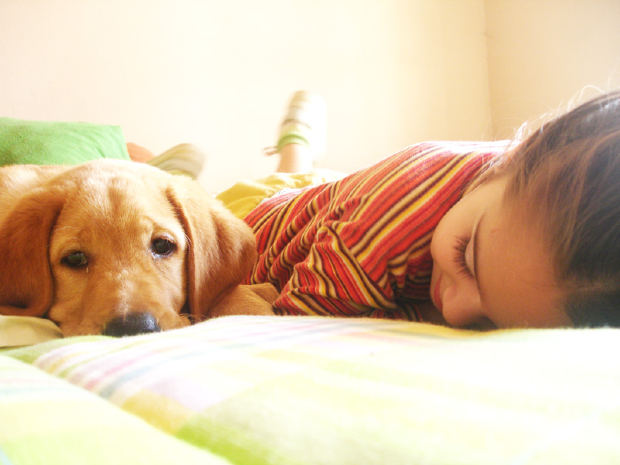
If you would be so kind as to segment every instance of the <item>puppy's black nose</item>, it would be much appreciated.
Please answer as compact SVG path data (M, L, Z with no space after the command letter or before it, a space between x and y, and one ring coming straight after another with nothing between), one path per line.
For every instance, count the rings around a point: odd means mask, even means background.
M115 318L108 322L103 332L104 335L113 336L117 337L134 335L143 333L156 332L161 330L154 317L150 313L140 312L132 312L120 317Z

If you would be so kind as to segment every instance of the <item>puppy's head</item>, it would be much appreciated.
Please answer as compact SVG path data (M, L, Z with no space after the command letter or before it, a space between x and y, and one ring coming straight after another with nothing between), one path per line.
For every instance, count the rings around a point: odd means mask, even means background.
M214 201L192 181L169 175L155 168L136 163L96 161L70 169L51 179L22 198L0 225L0 232L5 239L0 245L0 257L8 257L0 263L0 272L4 278L0 284L0 313L46 316L59 324L65 335L106 333L118 335L179 327L208 316L210 305L238 283L254 264L254 238L249 228Z

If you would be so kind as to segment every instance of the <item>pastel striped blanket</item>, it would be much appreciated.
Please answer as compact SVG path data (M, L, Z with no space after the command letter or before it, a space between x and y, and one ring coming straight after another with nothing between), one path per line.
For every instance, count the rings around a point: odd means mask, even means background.
M442 328L420 323L374 319L236 316L211 320L180 330L126 338L86 337L57 340L3 352L0 356L0 465L70 464L289 464L293 465L342 464L620 464L620 365L615 361L620 350L620 329L495 331L487 333Z

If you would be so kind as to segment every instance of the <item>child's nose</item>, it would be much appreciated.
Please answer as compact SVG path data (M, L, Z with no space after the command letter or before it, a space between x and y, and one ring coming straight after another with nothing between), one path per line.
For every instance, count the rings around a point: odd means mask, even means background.
M448 324L457 327L462 327L470 325L486 317L482 308L478 293L468 292L456 293L444 300L443 305L443 315Z

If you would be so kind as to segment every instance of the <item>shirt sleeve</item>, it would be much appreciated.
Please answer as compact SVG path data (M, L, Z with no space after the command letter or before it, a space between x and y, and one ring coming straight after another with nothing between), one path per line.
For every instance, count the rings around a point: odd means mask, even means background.
M396 318L405 319L416 319L414 311L410 308L399 307L392 298L386 298L385 292L367 275L357 260L339 236L335 227L336 220L321 225L312 244L303 260L295 264L293 271L282 289L279 297L273 305L277 314L292 314Z

